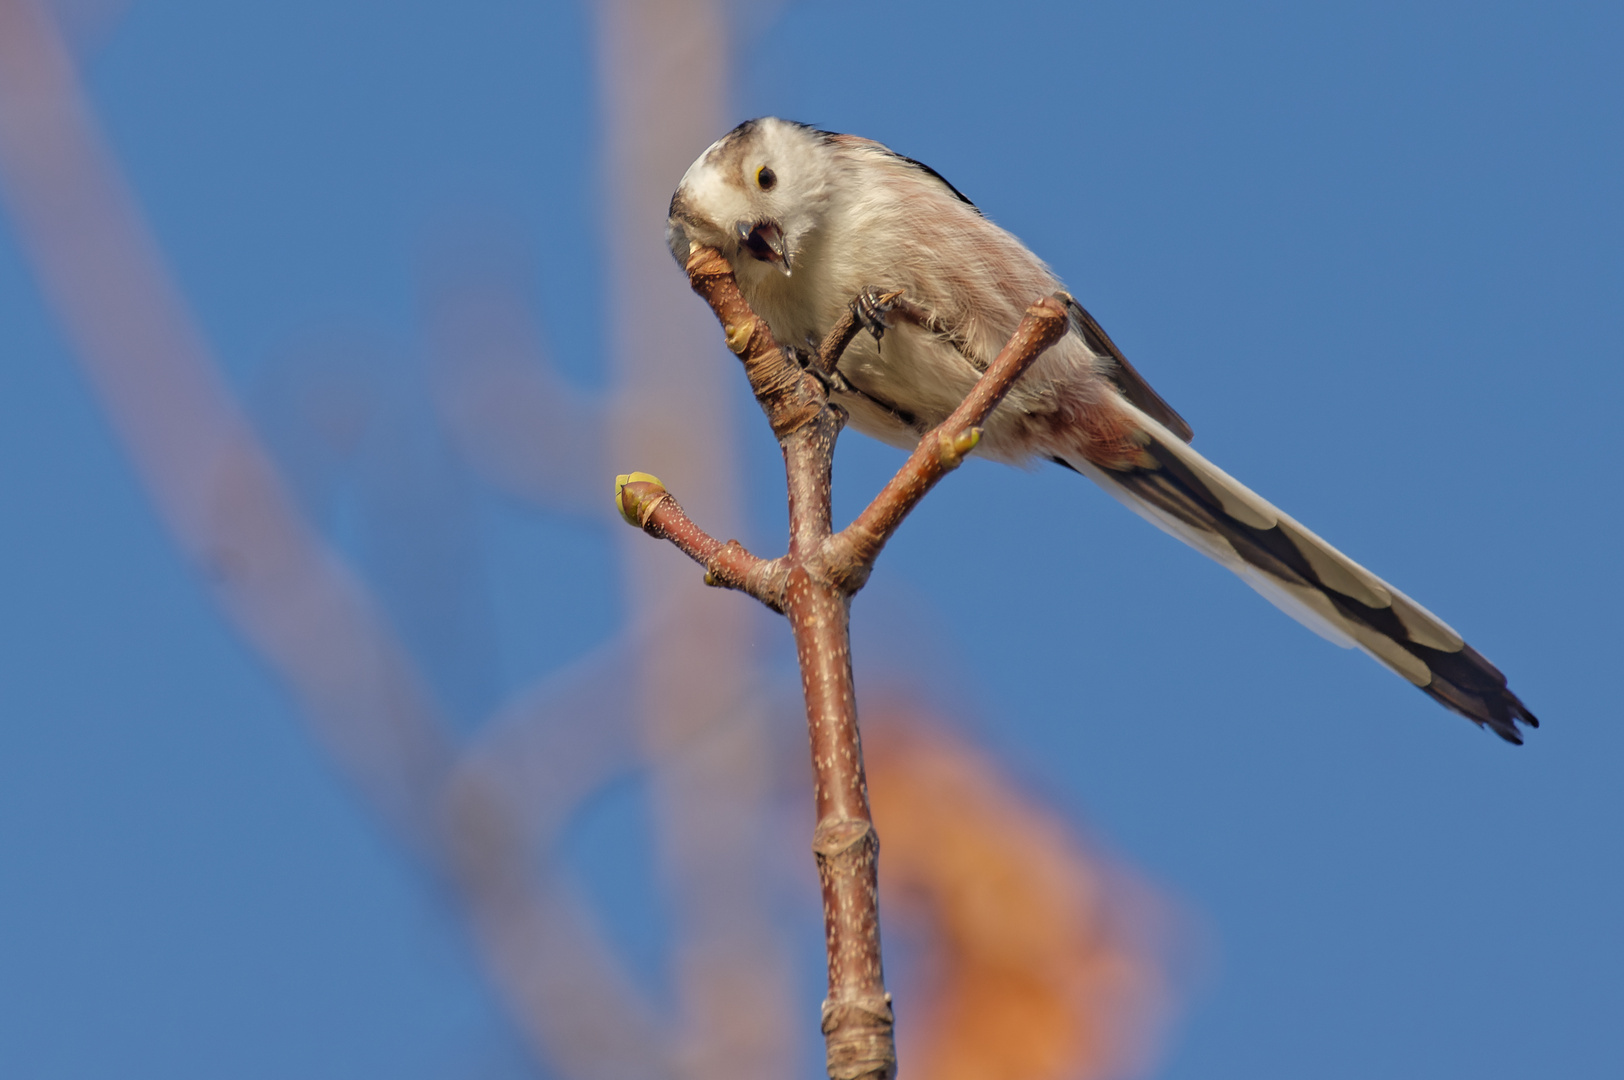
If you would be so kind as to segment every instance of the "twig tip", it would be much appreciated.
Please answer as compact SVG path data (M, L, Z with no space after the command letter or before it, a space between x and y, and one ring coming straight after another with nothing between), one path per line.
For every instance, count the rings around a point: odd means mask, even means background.
M634 497L628 505L626 488L629 483L647 483L658 489L658 494L665 494L665 487L658 477L642 472L634 472L617 475L615 479L615 504L619 513L628 524L638 528L643 527L639 508L642 500Z
M1067 316L1066 308L1060 300L1053 296L1045 296L1034 302L1027 310L1027 314L1035 317L1048 318L1061 318Z
M731 273L731 269L724 256L715 248L691 244L689 256L683 269L692 277L716 276Z

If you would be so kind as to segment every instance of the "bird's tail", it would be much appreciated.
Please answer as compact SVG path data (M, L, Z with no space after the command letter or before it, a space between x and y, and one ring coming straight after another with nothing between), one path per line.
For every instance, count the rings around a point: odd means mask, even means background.
M1508 741L1521 744L1517 722L1537 728L1538 721L1508 688L1505 676L1442 620L1352 560L1204 458L1162 424L1124 401L1119 407L1126 427L1119 427L1104 453L1099 438L1057 460L1088 476L1141 516L1229 568L1273 603L1322 636L1345 647L1359 647L1447 707L1490 729Z

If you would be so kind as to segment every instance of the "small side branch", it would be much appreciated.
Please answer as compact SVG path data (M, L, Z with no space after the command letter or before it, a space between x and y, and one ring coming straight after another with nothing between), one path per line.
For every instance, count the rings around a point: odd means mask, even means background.
M617 478L616 504L625 519L655 538L668 540L681 551L706 569L705 583L748 593L777 612L783 613L787 569L784 560L764 560L752 554L735 540L720 541L695 524L657 478L645 473L632 473Z
M815 368L819 373L827 376L834 372L842 355L862 327L857 314L857 308L855 300L823 340L813 361Z

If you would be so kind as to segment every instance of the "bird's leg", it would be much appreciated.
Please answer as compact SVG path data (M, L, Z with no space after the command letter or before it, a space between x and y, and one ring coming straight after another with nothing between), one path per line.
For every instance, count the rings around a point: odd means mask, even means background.
M809 334L807 348L788 348L798 366L818 382L822 388L825 398L831 398L838 392L849 392L851 388L848 382L833 364L838 363L839 353L854 335L854 331L845 334L845 341L837 341L842 329L838 327L820 346ZM842 326L854 322L849 316L842 320ZM825 364L825 357L832 356L829 363ZM832 348L831 343L837 343L839 348Z
M905 299L901 289L886 291L870 285L860 291L849 304L847 310L820 343L810 370L826 375L834 372L844 352L859 331L866 329L878 344L896 316L934 331L939 329L937 322L926 310Z

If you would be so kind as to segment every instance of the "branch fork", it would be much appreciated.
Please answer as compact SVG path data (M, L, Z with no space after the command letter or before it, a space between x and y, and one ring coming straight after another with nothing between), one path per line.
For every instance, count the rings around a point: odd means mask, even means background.
M837 533L831 526L832 453L846 414L829 401L824 380L834 374L842 352L879 310L914 320L929 318L898 293L867 292L854 303L804 368L775 342L767 325L748 306L724 257L714 249L695 248L685 266L692 286L714 311L784 452L790 504L789 551L779 559L761 559L733 540L717 540L691 520L657 477L636 472L616 477L615 503L627 522L671 543L705 569L705 583L746 593L789 618L800 662L811 744L817 824L813 843L823 894L830 986L822 1016L829 1076L835 1080L890 1080L896 1072L891 999L884 986L879 938L877 867L879 844L869 811L850 661L849 605L902 520L947 473L958 467L980 442L982 425L1024 372L1068 327L1068 312L1056 298L1040 298L955 412L923 437L902 467L854 521Z

